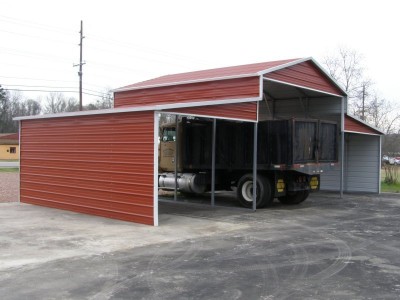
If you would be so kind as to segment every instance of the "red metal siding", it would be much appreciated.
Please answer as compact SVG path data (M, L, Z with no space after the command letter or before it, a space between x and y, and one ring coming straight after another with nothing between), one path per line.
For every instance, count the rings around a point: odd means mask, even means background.
M371 134L381 134L381 133L366 125L348 116L345 116L345 131L349 131L362 133Z
M141 112L47 119L23 120L21 128L21 202L68 210L106 217L153 225L153 212L154 134L154 112L150 112Z
M211 116L229 118L257 121L257 102L247 102L245 103L229 104L221 105L217 105L196 107L176 109L168 110L169 112L173 112L185 114L201 115L206 116Z
M200 101L209 101L227 99L234 99L254 97L259 97L259 76L255 77L250 77L235 79L196 83L162 87L142 89L122 92L116 92L114 96L114 107L134 107L150 105L156 105L180 103Z
M308 61L298 64L273 72L264 75L264 77L288 83L322 91L339 95L343 94L340 90L324 73L320 71L318 67L314 65L314 63L310 61Z
M189 72L176 74L172 74L159 77L137 83L123 87L123 88L127 89L132 88L143 88L155 85L168 85L175 84L181 82L204 80L212 81L213 78L230 77L248 75L252 74L256 75L258 72L283 65L295 61L299 59L286 59L288 60L283 60L266 62L251 64L219 68Z

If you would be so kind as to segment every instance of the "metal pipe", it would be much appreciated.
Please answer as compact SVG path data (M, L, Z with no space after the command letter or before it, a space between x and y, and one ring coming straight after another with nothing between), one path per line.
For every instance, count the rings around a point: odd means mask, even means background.
M211 176L211 206L214 207L215 205L215 170L216 150L216 119L213 119L212 141L212 157Z
M20 204L21 200L21 148L21 130L22 122L20 119L18 122L19 124L18 131L19 137L18 135L19 143L19 147L18 145L19 150L18 154L19 166L19 173L18 190L18 201Z
M175 147L174 160L175 164L174 169L175 180L174 195L174 200L177 201L177 192L178 182L177 169L178 151L178 128L179 124L178 123L179 115L176 115L175 118L176 118L175 127Z
M343 198L344 182L344 174L345 146L345 130L344 128L345 124L344 117L345 119L344 113L345 115L345 107L344 103L345 101L345 97L342 97L341 100L341 162L340 181L340 198Z
M378 162L379 160L379 164L378 181L378 192L380 195L381 191L381 181L382 163L382 135L380 135L379 138L379 150L378 148L379 155Z
M253 151L253 203L252 207L253 211L256 211L257 190L257 139L258 123L254 123L254 132Z

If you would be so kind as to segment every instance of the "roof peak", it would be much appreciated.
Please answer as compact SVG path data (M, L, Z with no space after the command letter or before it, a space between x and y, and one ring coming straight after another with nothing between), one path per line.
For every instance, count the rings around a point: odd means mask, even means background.
M116 89L115 91L124 91L142 88L146 88L164 86L186 83L206 81L218 79L225 79L260 75L257 73L264 71L286 65L294 62L307 60L308 59L294 58L292 59L278 60L231 66L185 72L166 75L143 81L133 84Z

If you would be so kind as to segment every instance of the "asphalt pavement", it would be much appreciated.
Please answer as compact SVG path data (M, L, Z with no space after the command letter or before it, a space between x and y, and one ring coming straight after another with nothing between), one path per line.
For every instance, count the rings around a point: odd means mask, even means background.
M24 204L12 203L0 204L0 299L398 299L400 294L400 197L396 195L347 195L341 200L337 194L316 193L300 206L284 206L277 203L272 208L259 210L255 212L232 205L232 207L220 206L214 208L187 200L177 202L171 201L160 201L160 227L153 227Z

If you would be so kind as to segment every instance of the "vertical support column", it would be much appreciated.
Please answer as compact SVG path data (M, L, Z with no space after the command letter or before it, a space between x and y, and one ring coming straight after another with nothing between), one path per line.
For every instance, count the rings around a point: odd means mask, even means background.
M19 127L18 126L19 132L18 130L19 136L18 135L19 140L19 150L18 154L19 168L19 173L18 190L18 201L20 204L21 194L21 159L21 152L22 148L21 141L21 131L22 121L20 120L18 121Z
M378 179L378 192L380 195L381 191L381 181L382 163L382 135L380 135L379 138L379 150L378 148L379 155L378 162L379 166Z
M343 198L344 182L344 169L345 163L344 165L345 159L345 127L344 129L345 123L345 97L342 97L341 102L341 162L340 181L340 198Z
M159 142L158 144L159 134L159 114L156 110L154 113L154 154L153 152L154 158L154 167L153 174L154 172L153 187L153 222L154 226L158 226L158 148Z
M216 119L213 119L212 138L212 158L211 177L211 206L214 207L215 205L215 173L216 153Z
M257 139L258 133L257 135L258 129L258 123L254 123L254 132L253 151L253 203L252 207L253 211L256 211L257 188Z
M175 127L175 151L174 160L175 164L174 169L175 182L174 193L174 200L177 201L177 197L178 177L177 171L178 157L178 130L179 122L178 124L179 115L176 115L175 118L176 118Z

